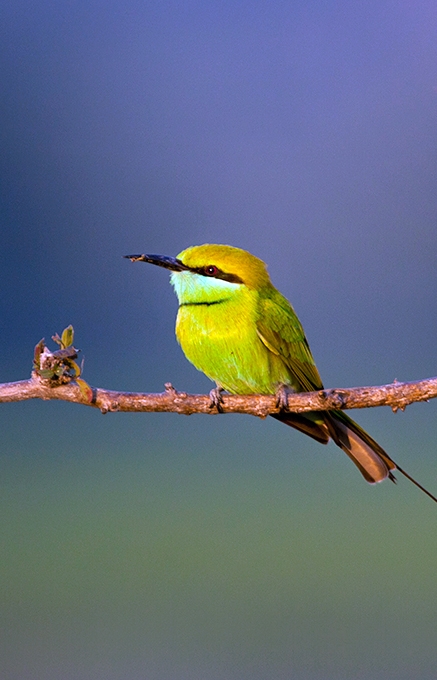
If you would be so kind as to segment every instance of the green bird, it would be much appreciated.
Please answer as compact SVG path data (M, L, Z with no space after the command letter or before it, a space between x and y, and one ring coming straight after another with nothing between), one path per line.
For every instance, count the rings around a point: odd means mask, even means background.
M171 281L179 301L176 325L176 336L187 359L218 385L211 393L215 401L219 403L221 389L233 394L280 394L285 389L300 392L323 390L323 384L313 358L301 324L291 304L272 284L264 262L247 251L226 245L205 244L184 249L176 258L149 254L125 256L133 261L143 261L171 270ZM388 478L395 482L393 470L397 469L437 502L437 499L400 468L376 441L343 411L322 411L300 414L288 412L283 408L274 418L303 432L322 444L327 444L330 438L345 452L358 468L367 482L376 483Z

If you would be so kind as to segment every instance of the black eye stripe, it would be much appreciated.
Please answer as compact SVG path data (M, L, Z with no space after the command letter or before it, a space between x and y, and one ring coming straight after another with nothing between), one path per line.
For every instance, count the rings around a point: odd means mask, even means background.
M235 274L225 272L221 270L215 265L208 265L205 267L196 267L190 268L191 271L200 275L219 279L224 280L231 283L237 283L242 284L243 280L239 276Z

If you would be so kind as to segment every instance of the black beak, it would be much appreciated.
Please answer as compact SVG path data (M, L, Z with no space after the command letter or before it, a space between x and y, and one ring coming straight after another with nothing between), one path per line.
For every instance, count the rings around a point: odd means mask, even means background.
M153 264L158 266L163 267L172 271L180 271L189 270L189 267L185 266L181 261L176 258L172 257L153 254L143 254L139 255L127 255L123 257L129 259L133 262L141 261Z

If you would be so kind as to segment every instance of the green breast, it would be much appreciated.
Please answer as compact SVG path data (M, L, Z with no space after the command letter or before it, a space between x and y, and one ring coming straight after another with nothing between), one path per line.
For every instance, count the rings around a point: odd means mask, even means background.
M279 357L268 350L258 336L256 329L257 301L256 292L245 290L232 298L213 304L189 304L180 306L176 326L176 336L188 360L199 370L229 392L242 394L261 393L267 394L275 392L278 384L290 382L291 375Z

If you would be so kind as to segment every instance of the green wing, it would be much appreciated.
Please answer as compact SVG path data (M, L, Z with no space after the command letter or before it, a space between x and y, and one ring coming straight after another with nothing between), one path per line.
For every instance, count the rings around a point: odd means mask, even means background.
M290 372L290 385L299 391L316 391L324 388L313 359L301 325L293 309L286 299L277 290L267 290L265 295L260 297L257 331L260 338L267 348L281 359ZM272 416L323 443L328 443L330 436L338 446L343 449L356 465L367 481L373 483L388 477L394 480L391 470L397 466L382 448L356 423L341 411L331 411L300 414L281 412Z
M274 288L267 291L266 295L260 295L259 310L257 322L257 333L264 345L281 359L290 372L290 384L299 391L315 391L324 388L312 356L302 327L298 318L291 305L281 293Z

